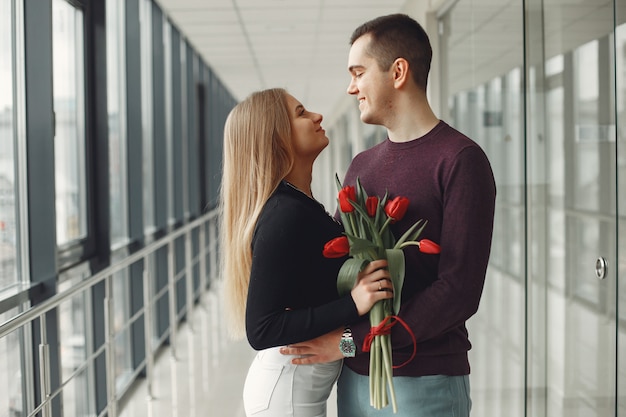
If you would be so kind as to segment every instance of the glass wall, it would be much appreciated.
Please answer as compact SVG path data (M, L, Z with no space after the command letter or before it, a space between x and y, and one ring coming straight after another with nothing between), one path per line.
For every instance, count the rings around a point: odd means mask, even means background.
M126 246L129 242L128 213L128 190L126 100L126 59L125 2L121 0L106 0L107 49L107 79L109 142L110 225L111 247L115 254L112 258L114 262L123 258L127 252ZM129 270L122 270L113 276L113 306L114 316L113 325L116 336L115 341L115 370L117 392L123 392L130 381L132 373L132 334L128 324L130 317L130 299Z
M61 246L70 242L84 238L87 234L86 181L85 154L85 94L84 81L85 71L84 62L83 13L64 0L53 0L53 80L55 127L55 187L56 199L57 243Z
M624 325L625 294L623 281L626 265L623 244L618 244L618 236L624 236L626 161L624 150L625 68L626 53L623 3L611 0L564 2L560 0L537 0L508 2L459 0L439 15L440 43L445 70L441 80L448 104L446 115L453 125L478 142L490 157L498 188L492 255L481 306L476 316L470 320L473 414L484 416L605 416L626 415L623 362L626 340Z
M139 0L139 12L141 36L141 88L143 147L143 209L144 227L148 236L155 231L154 185L153 142L153 121L152 78L153 74L152 59L152 2L149 0Z
M23 416L24 404L23 386L25 376L22 371L23 353L20 348L21 344L22 335L22 330L17 330L0 340L0 388L4 394L0 396L0 415L5 416ZM18 312L14 310L0 315L0 323L4 322Z
M577 5L549 0L535 6L543 13L529 19L528 30L542 33L542 45L529 45L529 53L539 58L530 60L528 69L537 75L527 88L532 103L528 108L527 120L544 120L528 138L529 156L544 152L545 158L528 159L528 181L532 188L528 203L534 212L542 212L543 216L532 217L528 245L548 254L545 258L529 257L528 262L533 273L528 276L530 287L536 289L532 303L544 305L542 309L528 311L530 320L542 325L529 327L529 335L538 341L529 353L530 367L545 368L543 374L536 373L529 379L533 416L615 416L617 354L616 345L616 288L618 276L613 266L617 262L615 101L614 20L614 1L596 0Z
M440 19L440 40L447 64L441 80L449 94L447 101L449 114L444 116L451 124L481 145L490 160L497 185L497 195L492 254L479 313L467 323L474 348L470 351L473 416L524 416L525 351L524 347L525 317L525 229L524 180L523 71L523 48L524 30L521 18L523 11L521 2L503 2L496 0L479 3L461 0Z
M16 262L17 258L16 185L15 174L16 168L15 161L14 138L16 137L14 121L15 117L14 106L14 93L13 54L12 50L14 42L12 30L1 30L0 35L0 93L0 292L18 282L18 278ZM13 28L12 0L0 0L0 28Z
M19 251L18 182L17 175L18 153L16 149L17 127L16 95L17 91L15 67L16 62L14 48L17 43L15 36L15 28L20 27L22 22L18 20L14 2L10 0L0 0L0 38L0 243L0 300L5 294L12 295L16 284L21 280L18 267ZM0 393L0 416L15 416L22 415L26 398L22 389L25 379L23 367L25 356L22 350L24 340L22 330L16 330L0 340ZM12 308L7 311L0 311L0 324L20 312L20 308Z
M616 14L615 48L616 94L615 102L616 110L617 144L617 179L618 201L618 258L615 264L618 276L618 356L617 360L618 368L617 382L618 416L626 416L626 365L626 310L626 262L626 191L626 142L626 4L622 2L616 2L615 8Z
M125 87L126 83L125 36L125 28L123 22L125 22L125 3L120 0L107 0L106 4L107 44L107 78L109 146L110 224L111 243L114 248L124 244L128 239L128 213L126 153L126 102Z
M99 281L93 276L187 223L196 213L199 199L214 206L221 164L222 127L235 99L153 0L44 0L35 2L0 0L0 329L0 416L22 416L39 413L68 416L116 415L116 404L141 376L145 376L161 344L175 341L177 323L196 301L198 284L209 279L199 271L214 273L216 225L200 226L211 234L193 233L187 242L182 236L171 253L167 245L144 260L140 259ZM56 307L32 322L15 317L31 305L43 309L50 300ZM182 143L200 142L191 162L184 164ZM184 185L205 183L200 196L181 191ZM193 91L200 86L209 105L200 108ZM207 129L195 128L197 110L208 120ZM191 265L201 256L212 264ZM180 191L180 199L170 197Z
M92 333L89 325L93 320L90 312L92 308L92 301L87 292L80 292L61 304L58 309L59 320L60 348L61 383L66 386L63 391L62 399L63 409L63 416L74 417L95 415L95 409L94 388L89 384L93 379L94 368L93 359L88 359L89 353L94 351L93 346ZM89 268L83 266L74 269L63 277L59 290L64 291L79 283L89 276Z

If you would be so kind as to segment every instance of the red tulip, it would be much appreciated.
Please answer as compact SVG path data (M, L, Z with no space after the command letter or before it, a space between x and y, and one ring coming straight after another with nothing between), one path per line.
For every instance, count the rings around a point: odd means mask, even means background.
M409 200L405 197L398 196L391 200L386 203L385 210L386 214L392 219L392 224L402 219L406 213L409 205Z
M436 243L428 239L423 239L419 241L419 248L420 252L428 254L438 254L442 251L441 250L440 246Z
M374 196L372 196L367 198L366 202L366 206L367 212L370 217L374 217L376 214L377 209L379 201L378 197Z
M345 213L353 212L354 208L350 201L356 201L356 189L352 186L346 186L341 189L338 194L339 203L341 211Z
M341 236L333 239L326 243L324 247L323 252L324 257L329 258L340 258L345 256L349 254L350 248L349 242L347 236Z

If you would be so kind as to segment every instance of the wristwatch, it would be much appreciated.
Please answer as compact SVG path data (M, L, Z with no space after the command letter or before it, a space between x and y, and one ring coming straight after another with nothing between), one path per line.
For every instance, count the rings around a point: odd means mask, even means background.
M339 344L339 348L342 353L344 357L354 357L356 353L356 346L353 339L351 329L349 328L345 328L343 333Z

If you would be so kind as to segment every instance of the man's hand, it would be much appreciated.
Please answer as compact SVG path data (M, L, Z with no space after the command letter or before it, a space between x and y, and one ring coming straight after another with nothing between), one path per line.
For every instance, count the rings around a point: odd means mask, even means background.
M304 355L293 359L292 363L296 365L307 365L317 363L323 363L335 361L343 358L343 354L339 349L339 344L344 330L341 328L311 340L286 346L280 349L280 353L287 355Z

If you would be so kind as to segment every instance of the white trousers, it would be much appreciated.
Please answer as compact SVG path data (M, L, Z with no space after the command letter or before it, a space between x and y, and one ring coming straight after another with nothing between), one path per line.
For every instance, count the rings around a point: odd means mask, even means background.
M247 417L326 417L326 402L341 371L342 364L341 360L329 363L309 365L294 365L290 363L293 356L281 355L277 347L259 351L249 369L244 386L243 396L245 412Z

